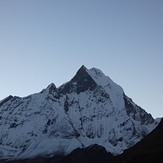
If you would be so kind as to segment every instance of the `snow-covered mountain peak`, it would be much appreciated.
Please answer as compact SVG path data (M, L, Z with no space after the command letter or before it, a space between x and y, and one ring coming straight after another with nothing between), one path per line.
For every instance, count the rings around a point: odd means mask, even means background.
M67 154L76 148L81 147L86 147L92 144L98 144L104 146L107 150L114 154L119 154L125 149L130 147L139 141L152 130L155 128L158 122L153 119L151 115L134 103L130 98L126 96L122 88L111 80L110 78L106 76L97 68L88 69L84 66L82 66L71 80L57 88L53 83L39 93L36 93L23 98L10 96L1 101L0 102L0 159L10 159L27 158L39 156L47 156L53 154Z
M56 91L57 89L54 83L49 84L51 85L47 85L49 86L45 89L48 91L49 91L49 93Z
M57 93L57 89L54 83L52 83L48 85L47 88L43 89L40 93L43 93L47 95L52 94L56 94Z
M83 65L77 72L73 78L68 82L64 84L60 87L59 88L60 92L72 92L76 91L79 95L80 92L86 92L84 91L89 90L91 91L95 89L99 86L103 88L106 92L110 94L112 92L116 93L114 94L119 94L123 95L123 91L124 92L122 88L111 80L108 76L104 76L106 75L100 70L96 68L87 69L84 65Z

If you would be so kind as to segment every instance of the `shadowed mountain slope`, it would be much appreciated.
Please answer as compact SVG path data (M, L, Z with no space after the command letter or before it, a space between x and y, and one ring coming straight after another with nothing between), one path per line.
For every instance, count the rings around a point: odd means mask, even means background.
M124 151L124 153L120 155L114 157L111 162L110 161L106 161L106 163L109 162L107 163L163 163L163 119L161 119L161 121L157 127L143 139L134 146Z
M72 151L69 155L65 156L54 156L50 158L36 158L34 159L18 160L6 162L9 163L100 163L107 159L109 159L113 157L113 155L112 154L107 152L105 148L96 144L89 146L85 148L78 148Z

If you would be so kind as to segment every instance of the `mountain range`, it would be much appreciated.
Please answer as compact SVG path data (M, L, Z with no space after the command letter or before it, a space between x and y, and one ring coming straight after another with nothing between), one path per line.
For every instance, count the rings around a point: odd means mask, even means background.
M158 124L160 120L155 120L152 116L139 106L134 103L131 98L126 95L121 87L112 81L109 77L104 75L102 71L96 68L88 69L84 66L82 66L71 80L57 88L53 83L38 93L33 94L23 98L11 95L0 101L0 160L13 160L26 159L40 157L64 156L69 154L75 149L88 148L94 144L106 149L106 151L114 155L122 154L124 150L130 148L151 132Z

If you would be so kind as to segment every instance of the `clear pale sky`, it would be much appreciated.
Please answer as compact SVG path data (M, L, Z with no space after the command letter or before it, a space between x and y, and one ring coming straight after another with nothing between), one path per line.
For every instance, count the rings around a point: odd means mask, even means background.
M163 117L163 28L163 0L0 0L0 100L10 95L23 97L34 93L39 92L53 82L57 87L70 80L81 66L85 65L88 69L94 67L98 68L103 71L105 75L109 76L113 81L122 86L126 94L133 99L134 102L153 115L154 118L159 117Z

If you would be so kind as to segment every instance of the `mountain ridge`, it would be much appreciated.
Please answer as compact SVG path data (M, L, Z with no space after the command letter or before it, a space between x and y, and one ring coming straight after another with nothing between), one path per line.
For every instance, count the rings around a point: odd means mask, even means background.
M132 146L140 140L157 126L158 122L153 119L153 117L137 105L129 98L125 94L122 88L111 80L111 79L103 74L101 70L94 68L88 69L84 66L82 66L71 80L57 88L53 83L39 93L36 93L23 98L10 96L0 102L0 128L1 132L0 137L0 159L18 159L31 158L39 156L59 155L57 154L66 155L77 148L89 146L93 144L97 144L105 147L108 151L115 155L122 153L126 149Z

